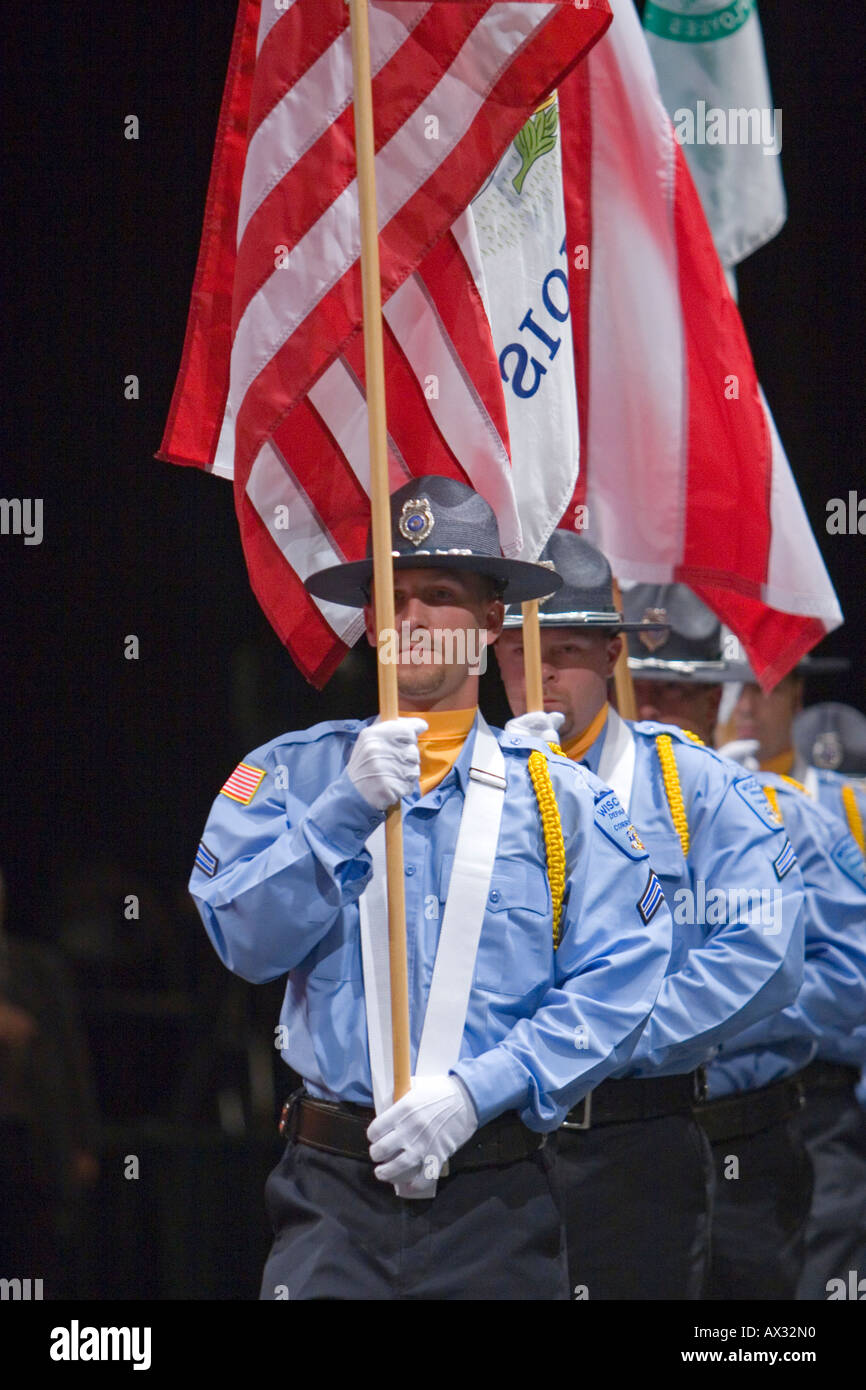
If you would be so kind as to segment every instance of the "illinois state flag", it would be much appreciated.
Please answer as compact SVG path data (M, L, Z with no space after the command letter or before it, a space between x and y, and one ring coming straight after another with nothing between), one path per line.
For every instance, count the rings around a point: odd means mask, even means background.
M345 0L241 0L229 65L181 368L159 457L233 477L236 508L252 586L267 616L308 679L321 686L362 629L358 612L309 598L302 582L311 571L363 555L369 515L369 479L349 15ZM464 479L484 495L497 514L504 553L519 554L522 538L508 451L508 433L498 364L479 286L480 266L467 205L534 109L604 30L611 17L605 0L398 3L372 0L369 11L392 491L414 475L435 472Z
M766 401L761 392L742 322L727 285L700 200L661 99L650 53L632 0L611 0L613 24L585 61L559 86L571 304L581 436L581 470L572 504L560 525L584 525L622 580L687 583L741 639L761 685L770 688L819 640L842 621L841 612Z

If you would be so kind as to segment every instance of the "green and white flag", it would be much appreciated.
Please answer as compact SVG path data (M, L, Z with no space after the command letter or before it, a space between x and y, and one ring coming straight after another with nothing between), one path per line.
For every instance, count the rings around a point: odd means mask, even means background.
M646 0L643 19L663 99L696 184L723 266L730 269L779 233L787 212L780 162L782 143L782 112L773 107L756 0L664 0L664 4Z
M579 435L569 298L561 150L557 103L555 93L537 110L516 137L471 205L483 268L482 290L500 365L510 437L514 489L523 532L522 558L535 559L571 501L579 469Z

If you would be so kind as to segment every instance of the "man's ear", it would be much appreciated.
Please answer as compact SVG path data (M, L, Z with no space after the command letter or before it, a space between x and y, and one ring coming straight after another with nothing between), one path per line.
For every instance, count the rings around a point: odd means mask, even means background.
M606 675L609 677L613 675L615 667L623 648L623 639L620 634L616 634L606 643L607 669Z
M491 600L486 606L484 618L484 625L487 631L487 640L489 644L495 643L503 630L505 611L505 604L500 600Z

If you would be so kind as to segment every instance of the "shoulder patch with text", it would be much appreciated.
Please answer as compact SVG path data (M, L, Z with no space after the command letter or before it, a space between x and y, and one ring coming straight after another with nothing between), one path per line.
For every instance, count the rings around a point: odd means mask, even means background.
M595 823L611 841L631 858L637 860L647 857L647 853L636 833L631 826L628 817L615 792L609 791L600 797L595 804Z
M639 913L645 925L650 922L661 904L664 895L659 881L654 871L651 869L648 881L643 894L636 905Z
M852 835L845 835L836 845L831 853L831 857L839 869L860 888L866 889L866 861Z
M266 774L264 770L241 762L220 790L220 793L244 805L248 805L252 800L258 788Z
M736 791L757 817L771 829L779 829L783 824L782 818L771 805L765 793L753 776L737 779L734 784Z

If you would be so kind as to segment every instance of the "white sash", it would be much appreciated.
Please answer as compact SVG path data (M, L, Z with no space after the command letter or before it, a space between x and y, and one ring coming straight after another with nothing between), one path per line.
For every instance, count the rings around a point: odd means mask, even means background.
M626 813L630 814L630 805L635 768L636 754L634 736L627 724L611 706L608 711L606 735L597 775L601 781L613 789Z
M474 968L498 840L506 784L504 760L498 743L479 712L467 789L414 1075L446 1074L459 1058ZM373 877L359 899L363 972L374 1105L378 1114L393 1102L393 1075L384 825L378 826L366 843L373 862ZM433 1195L435 1181L427 1193L413 1191L413 1195Z

